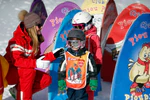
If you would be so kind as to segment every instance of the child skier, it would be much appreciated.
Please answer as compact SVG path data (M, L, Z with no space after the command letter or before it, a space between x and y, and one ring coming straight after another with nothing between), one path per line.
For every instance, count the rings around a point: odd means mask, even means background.
M90 52L85 49L85 35L83 31L78 29L73 29L75 30L71 30L68 34L67 41L67 47L68 47L63 58L62 59L62 63L61 61L58 73L58 86L59 92L66 90L66 86L68 88L67 91L68 99L71 100L88 100L88 95L86 92L86 88L89 83L89 85L92 91L95 91L97 88L98 83L97 80L97 69L96 64Z

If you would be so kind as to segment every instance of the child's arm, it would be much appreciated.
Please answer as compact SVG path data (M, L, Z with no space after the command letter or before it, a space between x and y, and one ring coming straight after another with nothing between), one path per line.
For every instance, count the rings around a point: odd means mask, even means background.
M90 52L89 57L88 64L89 68L88 66L89 69L88 69L90 77L96 77L98 73L97 67L94 59L92 55L91 54Z
M63 93L64 91L65 89L66 91L66 84L65 80L66 74L66 62L65 57L63 57L61 62L59 66L58 75L58 93Z
M89 58L89 62L88 60L89 68L90 81L89 86L90 84L90 88L92 91L96 91L98 85L97 76L97 75L99 71L98 72L97 67L94 59L92 55L90 53Z
M58 48L53 51L45 54L43 55L45 56L44 60L50 60L51 62L55 60L55 59L64 55L64 49L62 48Z
M58 80L60 80L65 79L66 75L66 63L65 56L63 56L61 61L59 65L58 74Z

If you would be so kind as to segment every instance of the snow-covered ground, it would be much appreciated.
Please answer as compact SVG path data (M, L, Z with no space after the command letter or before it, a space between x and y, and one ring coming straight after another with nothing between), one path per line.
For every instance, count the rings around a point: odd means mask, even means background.
M111 83L107 82L103 82L102 80L102 91L98 93L98 96L95 96L94 100L109 100L110 89L111 87ZM48 95L47 97L48 93L47 95L48 89L48 88L45 89L33 95L33 100L48 100ZM11 87L9 86L6 88L5 89L3 97L3 100L15 100L13 98L8 91L8 89Z
M0 54L3 55L5 54L5 49L7 45L8 41L12 36L12 34L15 29L19 23L19 20L17 18L18 12L23 9L25 9L29 11L31 4L33 0L0 0ZM65 1L70 1L74 2L80 6L84 0L43 0L44 3L46 7L48 15L49 15L52 10L59 4ZM149 0L115 0L117 7L118 13L119 13L126 7L130 4L133 3L137 2L141 2L146 5L146 6L150 8ZM96 98L95 96L95 100L109 100L109 96L111 87L111 83L102 81L102 90ZM33 100L47 100L47 93L48 89L47 88L33 95ZM3 100L14 100L10 95L8 91L8 89L12 86L8 86L5 90L3 96Z

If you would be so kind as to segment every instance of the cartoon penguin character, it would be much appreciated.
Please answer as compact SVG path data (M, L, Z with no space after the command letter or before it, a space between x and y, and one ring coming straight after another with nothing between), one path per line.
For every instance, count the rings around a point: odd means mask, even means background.
M144 92L144 84L148 82L149 80L149 64L148 59L150 52L150 43L146 43L144 44L143 44L142 48L139 53L138 58L138 59L133 65L129 73L129 77L130 79L133 83L130 88L130 93L133 95L138 96L142 95L142 92Z

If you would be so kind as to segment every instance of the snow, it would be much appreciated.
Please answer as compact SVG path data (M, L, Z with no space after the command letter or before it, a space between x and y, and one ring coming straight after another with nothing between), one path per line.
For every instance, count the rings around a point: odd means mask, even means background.
M12 36L12 34L15 29L19 23L19 21L17 17L19 11L23 9L25 9L29 11L31 4L33 0L0 0L0 54L3 55L5 54L5 49L7 45L8 41ZM150 8L149 0L142 0L144 1L138 0L115 0L117 7L118 13L119 13L126 7L130 4L136 2L141 2L146 5L146 6ZM95 97L95 100L109 100L109 98L111 87L111 83L102 81L102 90L103 91L99 92L98 96ZM48 15L49 15L52 10L59 4L67 0L43 0L44 3L46 7ZM33 100L46 100L48 99L47 94L48 88L45 89L33 95ZM5 88L3 96L3 100L14 100L9 93L8 90L8 89L13 86L7 86L9 87ZM74 2L80 6L84 0L68 0L66 1L70 1Z
M98 93L98 96L96 96L95 95L94 100L109 100L110 96L109 98L110 93L111 83L109 82L103 82L102 80L102 91ZM47 88L43 90L41 90L41 91L34 94L33 96L33 100L48 100L48 96L47 91L48 93L48 88ZM7 86L9 87L5 88L3 96L3 100L15 100L13 98L8 91L9 88L13 86Z

